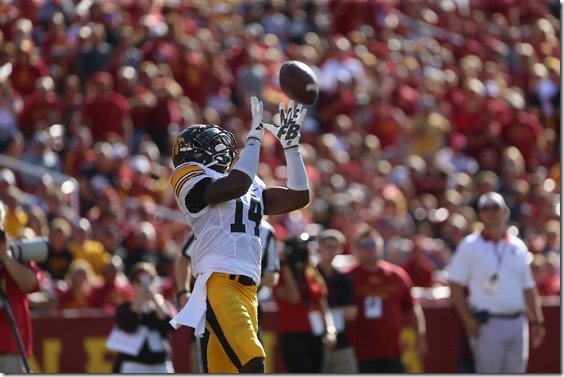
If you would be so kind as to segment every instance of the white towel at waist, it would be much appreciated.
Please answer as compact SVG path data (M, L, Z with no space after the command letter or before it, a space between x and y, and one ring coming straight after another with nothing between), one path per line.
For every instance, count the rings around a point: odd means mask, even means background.
M205 329L205 324L207 305L207 299L206 282L213 272L204 272L199 274L190 297L187 303L181 311L173 318L169 322L176 330L182 325L188 326L195 329L194 335L198 337L203 336Z

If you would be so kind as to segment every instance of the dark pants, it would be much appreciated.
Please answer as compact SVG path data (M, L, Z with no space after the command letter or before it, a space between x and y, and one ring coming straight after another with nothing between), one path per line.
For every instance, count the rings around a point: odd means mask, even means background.
M405 373L403 362L400 358L395 359L382 358L378 359L375 359L363 361L358 361L359 371L361 373Z
M323 358L323 349L321 337L308 333L292 333L288 334L280 334L279 337L282 357L288 373L321 373Z

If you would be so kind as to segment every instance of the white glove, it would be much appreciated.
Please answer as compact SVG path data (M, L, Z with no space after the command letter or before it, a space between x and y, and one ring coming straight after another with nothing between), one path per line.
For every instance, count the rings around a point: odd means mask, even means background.
M258 98L252 95L251 100L251 108L252 118L251 129L247 136L247 141L250 139L257 139L260 143L264 135L264 129L262 119L263 121L263 102L258 100Z
M300 132L301 126L305 118L307 111L300 102L295 108L294 105L294 101L290 100L287 113L285 109L284 103L280 103L279 107L280 119L280 126L276 126L271 124L266 123L263 125L279 139L285 151L299 146Z

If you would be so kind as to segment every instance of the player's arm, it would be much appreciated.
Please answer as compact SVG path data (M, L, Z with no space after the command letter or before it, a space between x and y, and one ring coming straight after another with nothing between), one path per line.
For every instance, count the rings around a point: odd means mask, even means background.
M266 215L273 215L287 213L304 207L310 202L310 194L309 189L299 191L281 187L268 187L263 193L263 197Z
M235 199L245 195L251 185L252 181L250 177L241 171L235 169L235 166L229 173L228 175L214 180L208 178L201 181L200 183L206 187L203 190L203 197L206 204L213 204L220 203Z
M252 97L251 102L252 122L251 129L247 136L245 147L238 160L227 175L218 179L212 180L202 180L200 189L206 204L212 204L224 202L238 198L246 194L252 183L256 175L258 168L261 140L264 134L264 130L262 121L263 111L263 104L256 97Z
M264 125L270 131L275 134L283 146L287 167L287 188L281 187L272 187L268 188L263 192L263 196L265 208L265 214L279 214L288 212L305 207L310 202L310 195L307 175L304 163L299 149L300 129L306 115L307 111L301 103L294 107L294 101L290 101L287 112L283 103L280 104L279 109L281 122L280 126L276 126L269 124Z

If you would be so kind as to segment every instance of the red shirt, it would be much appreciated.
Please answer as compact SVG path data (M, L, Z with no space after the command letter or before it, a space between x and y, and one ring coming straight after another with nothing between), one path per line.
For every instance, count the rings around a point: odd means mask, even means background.
M13 88L24 96L32 93L36 87L36 80L43 76L50 75L46 65L40 60L34 65L30 65L24 66L15 64L9 77Z
M123 125L124 118L129 116L129 106L125 97L120 94L113 92L107 100L90 99L85 105L83 112L84 119L92 121L91 130L94 142L106 140L109 134L113 132L118 135L123 139L125 138L125 131Z
M28 357L32 354L32 330L27 295L18 288L15 282L3 266L0 269L0 286L6 294L21 338ZM0 300L0 353L5 352L19 354L20 352L5 309ZM33 261L25 265L35 271L38 283L41 279L41 274L39 269ZM39 282L32 291L34 292L39 290Z
M274 295L278 308L278 334L290 333L312 332L311 326L309 320L309 310L313 311L320 310L319 301L322 297L327 297L327 293L325 289L319 285L315 279L311 276L306 278L306 283L300 284L300 293L301 299L299 303L291 304L284 302ZM274 288L274 292L285 283L284 275L282 272L278 283Z
M38 125L42 125L44 121L49 126L60 121L62 114L62 106L55 92L49 92L46 95L40 92L34 92L25 97L24 101L24 105L22 110L18 117L18 122L21 132L27 137L31 137L38 128Z
M379 261L377 271L368 271L356 264L346 273L352 279L354 294L354 301L358 308L358 317L348 325L347 333L354 348L358 361L364 361L379 358L401 358L400 341L400 332L404 324L405 314L413 308L413 300L410 293L412 286L411 280L405 271L400 267L384 261Z
M89 290L83 293L78 293L74 291L69 289L63 290L57 290L56 292L59 302L59 308L64 309L73 309L90 308L92 307L91 300L91 291Z
M114 308L124 301L131 299L132 295L132 290L130 285L126 284L117 284L114 282L106 283L95 286L91 294L91 306L97 308Z
M521 152L526 163L529 163L534 156L535 158L535 152L537 141L543 133L543 129L537 117L520 110L514 120L503 127L501 136L506 143L516 147Z
M425 258L416 259L414 258L410 258L401 266L407 273L411 279L414 286L421 287L432 287L433 283L433 273L436 268L434 264L429 259Z

